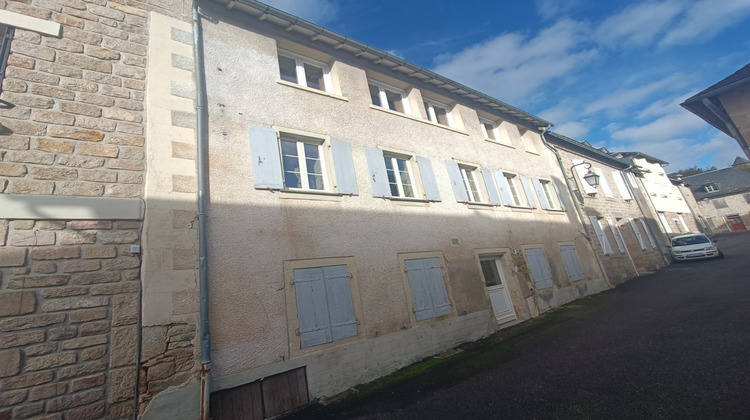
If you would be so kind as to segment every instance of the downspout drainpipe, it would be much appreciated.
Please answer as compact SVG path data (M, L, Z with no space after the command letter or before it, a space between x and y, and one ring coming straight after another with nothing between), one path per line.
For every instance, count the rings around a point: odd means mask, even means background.
M588 228L581 210L576 202L576 199L572 187L568 178L566 169L558 150L546 141L545 133L551 128L551 125L546 127L540 128L541 137L543 144L555 154L556 158L572 200L571 204L575 209L584 231L584 235L583 235L588 242L591 250L597 262L601 272L608 286L612 288L612 284L609 279L602 262L594 250Z
M198 8L198 0L193 0L192 5L193 32L194 40L196 99L195 106L197 119L196 123L197 151L196 158L197 170L199 265L200 323L201 365L201 391L200 412L201 420L210 420L210 414L210 340L208 290L207 230L208 172L208 124L207 97L205 85L205 77L203 39L202 30Z
M648 219L645 212L642 204L637 195L631 187L628 180L623 180L626 187L638 206L641 213L646 221L645 228L651 230L646 234L651 234L658 250L664 260L666 265L669 265L669 261L666 256L659 244L659 241L647 221ZM633 163L626 168L622 171L623 173L630 172L632 175Z

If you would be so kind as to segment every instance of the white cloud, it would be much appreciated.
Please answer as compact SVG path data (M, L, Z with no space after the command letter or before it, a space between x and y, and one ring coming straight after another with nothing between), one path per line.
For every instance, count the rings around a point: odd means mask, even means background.
M494 96L513 103L520 103L547 82L569 75L573 70L583 66L597 56L596 50L581 48L588 38L588 28L586 24L568 19L562 19L552 26L541 31L537 36L529 38L517 33L507 33L468 47L459 53L442 55L436 59L437 66L434 70L439 73Z
M338 12L338 7L334 0L307 0L303 1L295 0L263 0L266 4L319 25L324 25L333 21L337 18Z
M650 2L629 6L619 13L604 20L599 26L596 32L596 39L604 45L613 46L629 45L634 46L643 46L653 41L663 30L683 9L680 3L669 1L664 2Z
M684 77L680 74L673 74L663 79L632 89L622 89L592 103L584 109L583 114L588 115L604 110L614 109L621 110L638 104L654 93L662 90L680 88L684 86Z
M674 25L674 29L670 30L660 41L660 46L682 45L697 41L708 41L723 30L736 24L750 13L750 0L723 0L719 2L712 0L700 0L691 4L684 17Z
M584 136L591 130L585 123L574 121L568 121L560 124L555 124L554 131L576 140L581 141Z
M706 123L689 112L682 110L662 117L644 125L627 127L612 132L611 138L620 140L649 143L669 140L698 130L705 127Z
M718 168L724 168L730 166L734 161L737 156L743 156L742 150L739 146L736 140L729 137L722 133L718 133L708 141L696 145L690 150L694 150L696 154L703 155L711 155L711 165L715 166Z
M562 15L566 15L582 3L582 0L568 0L564 1L554 0L536 0L536 6L538 14L545 20L551 20Z
M647 107L639 112L636 116L637 119L644 119L653 118L673 113L681 109L680 105L684 100L693 95L687 94L676 96L669 96L653 102Z

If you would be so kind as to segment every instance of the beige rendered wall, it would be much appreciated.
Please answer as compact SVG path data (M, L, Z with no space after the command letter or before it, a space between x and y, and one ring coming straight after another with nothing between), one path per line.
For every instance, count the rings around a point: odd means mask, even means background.
M332 96L279 83L276 38L289 36L248 17L242 23L217 10L211 13L218 18L204 24L210 121L210 168L211 190L210 258L213 376L217 390L307 364L311 396L322 396L381 375L408 362L491 332L495 328L475 251L502 248L512 255L507 282L519 320L607 287L572 210L567 212L457 204L445 167L446 159L563 182L552 152L546 149L537 135L528 136L537 152L525 152L516 125L509 128L511 147L483 140L476 112L467 102L404 78L416 117L408 117L372 107L366 81L370 74L394 75L329 48L319 53L298 49L330 64L336 92ZM360 195L324 197L254 189L248 130L249 126L283 127L350 143ZM283 261L353 256L359 292L352 297L362 314L356 340L303 350L290 345L294 334L287 322L289 284L284 282ZM398 201L372 197L364 151L363 146L378 146L430 158L443 201L435 203ZM414 324L410 316L399 255L430 251L444 256L455 314L443 320ZM556 287L538 291L533 286L522 252L527 247L543 247ZM452 105L458 128L450 129L424 121L421 97L427 92ZM558 248L561 243L574 243L587 279L571 284ZM377 369L368 363L368 353L383 361ZM353 359L350 365L325 364L344 357ZM435 334L427 345L420 337Z

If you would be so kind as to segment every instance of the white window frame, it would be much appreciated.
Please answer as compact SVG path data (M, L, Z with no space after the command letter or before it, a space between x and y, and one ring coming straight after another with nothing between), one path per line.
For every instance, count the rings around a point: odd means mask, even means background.
M465 189L469 198L469 202L482 203L484 200L481 191L481 185L479 180L482 177L477 177L478 168L465 165L459 164L459 168ZM475 192L471 187L472 183L475 186Z
M330 192L332 191L330 176L328 172L328 162L329 158L326 152L329 148L324 146L328 143L326 139L313 138L284 132L279 132L279 147L281 162L281 167L284 184L284 189L295 191ZM284 167L284 154L282 142L292 142L296 143L297 158L299 166L300 180L301 187L288 187L287 182L286 171ZM308 172L306 162L306 153L304 149L305 144L313 145L317 147L319 159L321 163L321 173L323 180L323 189L313 189L309 187Z
M628 218L629 222L635 234L641 248L641 250L647 250L646 245L644 240L638 228L634 218Z
M652 249L656 249L656 242L654 237L648 226L646 220L643 218L639 218L640 222L643 227L651 245Z
M613 252L611 245L604 231L601 221L602 219L595 216L589 216L590 221L598 238L604 255L611 255Z
M453 128L454 126L454 121L452 115L451 110L449 106L433 100L423 97L423 102L425 106L425 110L427 114L427 119L432 122L436 124L447 126ZM435 109L436 107L444 109L446 113L446 119L448 124L444 124L439 121Z
M330 74L330 69L328 64L314 60L304 56L282 49L278 49L278 56L290 59L295 60L296 76L297 80L296 83L282 79L286 82L291 83L310 89L320 90L329 93L333 93L332 86L332 82ZM320 89L313 87L307 85L307 80L304 67L305 64L321 68L323 75L323 89ZM281 69L279 69L279 76L281 79Z
M658 216L663 228L667 234L672 233L673 233L673 231L670 226L667 219L665 214L662 212L658 212Z
M549 180L539 179L541 185L549 206L553 210L561 210L561 206L555 190L554 194L549 188L555 189L552 183L553 182Z
M500 136L497 124L487 119L479 117L480 126L484 137L484 139L495 142L502 143L502 140ZM490 127L490 129L487 128L488 124Z
M396 181L397 191L397 195L392 196L396 198L417 199L422 198L422 194L415 180L416 180L415 173L412 164L413 156L399 154L383 150L384 161L390 161L392 167L394 172L394 177ZM409 197L405 195L403 187L403 182L398 171L398 160L404 161L406 170L412 189L413 196ZM386 174L388 170L386 165ZM392 189L391 192L393 194Z
M620 233L617 221L610 217L606 217L606 220L609 225L615 239L618 249L622 253L626 252L624 240Z
M510 195L513 200L512 205L518 207L528 207L528 200L522 187L519 183L520 182L517 174L513 174L504 172L503 174L507 181L510 191L509 190Z
M406 92L402 89L397 88L372 79L368 79L368 90L370 86L378 87L378 97L380 104L373 104L371 105L376 106L395 112L400 112L411 116L411 111ZM389 101L387 95L388 91L393 94L400 95L403 111L390 108Z
M529 131L530 130L526 130L521 133L520 134L521 141L524 147L524 150L529 153L538 154L538 151L533 143L526 135Z
M630 184L632 188L637 189L639 188L638 185L635 175L631 172L626 172L626 174L628 181Z
M599 168L593 168L593 170L598 176L599 174L599 185L601 186L604 193L606 197L610 198L614 198L614 195L611 189L603 171Z
M706 192L710 192L719 191L719 189L716 184L712 183L705 185L705 188L704 188Z

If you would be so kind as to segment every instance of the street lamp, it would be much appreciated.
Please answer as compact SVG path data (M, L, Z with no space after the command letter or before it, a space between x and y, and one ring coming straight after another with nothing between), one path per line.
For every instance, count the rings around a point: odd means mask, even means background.
M574 164L571 168L571 172L575 172L573 170L576 166L583 165L587 165L585 169L588 169L587 173L582 177L584 181L596 190L599 184L599 180L600 176L593 171L592 171L590 163L584 161ZM589 195L597 194L594 192ZM577 184L577 179L576 182Z

